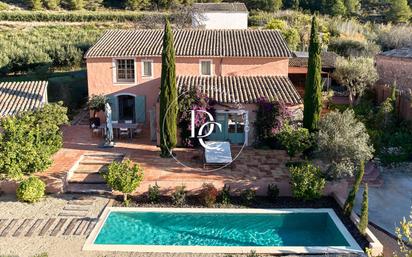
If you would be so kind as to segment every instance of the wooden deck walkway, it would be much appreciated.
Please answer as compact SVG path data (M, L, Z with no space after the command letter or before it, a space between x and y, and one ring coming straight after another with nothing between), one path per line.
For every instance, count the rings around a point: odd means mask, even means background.
M69 218L27 219L0 219L0 237L21 237L44 236L71 236L69 235L78 236L88 236L96 224L97 222L97 218L82 217L84 218Z

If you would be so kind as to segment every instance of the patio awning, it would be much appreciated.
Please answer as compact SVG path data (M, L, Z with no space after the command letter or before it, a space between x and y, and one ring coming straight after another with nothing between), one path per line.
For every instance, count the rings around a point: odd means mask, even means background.
M282 102L289 105L298 105L302 103L302 100L299 94L288 77L284 76L211 76L207 77L203 76L179 76L177 79L177 87L180 94L188 91L194 88L198 88L201 92L205 94L210 98L220 103L242 103L246 104L251 103L256 103L259 98L264 97Z
M34 110L38 108L43 106L47 101L47 91L48 81L23 81L19 82L0 82L0 117L3 117L17 114L24 111Z

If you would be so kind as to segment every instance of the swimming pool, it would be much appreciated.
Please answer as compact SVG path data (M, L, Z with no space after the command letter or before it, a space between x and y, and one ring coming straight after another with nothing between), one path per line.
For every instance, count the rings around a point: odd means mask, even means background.
M357 252L362 250L336 215L332 209L222 209L128 208L107 207L96 226L86 241L83 250L92 250L133 251L147 252L240 253L249 252L253 250L260 253L277 253L281 252L308 253Z

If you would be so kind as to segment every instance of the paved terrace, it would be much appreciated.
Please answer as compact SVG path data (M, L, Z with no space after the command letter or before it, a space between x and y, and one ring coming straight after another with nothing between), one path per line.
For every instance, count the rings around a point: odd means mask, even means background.
M255 187L261 193L265 193L268 183L277 183L282 192L290 192L288 171L284 164L290 159L284 151L270 150L258 150L251 148L244 148L234 163L229 167L215 171L199 170L182 166L173 159L159 157L159 151L154 142L149 141L149 131L144 131L142 135L132 140L128 139L117 140L115 148L102 149L98 147L104 139L92 135L87 125L74 125L63 128L64 136L64 146L54 157L54 163L47 171L38 175L48 180L48 191L56 191L61 190L63 186L62 182L67 172L72 168L82 155L91 154L121 153L143 167L145 176L139 191L143 192L147 190L149 184L157 183L163 189L172 189L177 186L184 184L188 190L199 189L204 182L213 183L217 188L229 183L233 189ZM203 156L201 150L178 148L175 152L179 160L192 167L203 168ZM241 148L237 147L232 154L236 155Z

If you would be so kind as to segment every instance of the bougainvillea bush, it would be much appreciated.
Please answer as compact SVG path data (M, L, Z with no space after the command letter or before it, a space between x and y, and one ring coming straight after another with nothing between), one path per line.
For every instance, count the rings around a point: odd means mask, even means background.
M285 123L289 121L292 116L291 112L290 112L282 102L274 101L268 99L264 97L262 97L257 100L257 105L258 107L256 116L256 120L254 123L256 138L259 145L264 145L272 147L276 147L277 145L275 136L280 132Z
M201 110L209 112L213 117L215 112L212 106L215 103L204 94L198 90L193 88L179 96L179 122L180 134L183 146L188 147L194 147L198 146L198 141L190 138L191 134L191 110L195 111L195 117L194 121L195 127L195 131L197 134L199 127L208 121L207 113L200 112Z

